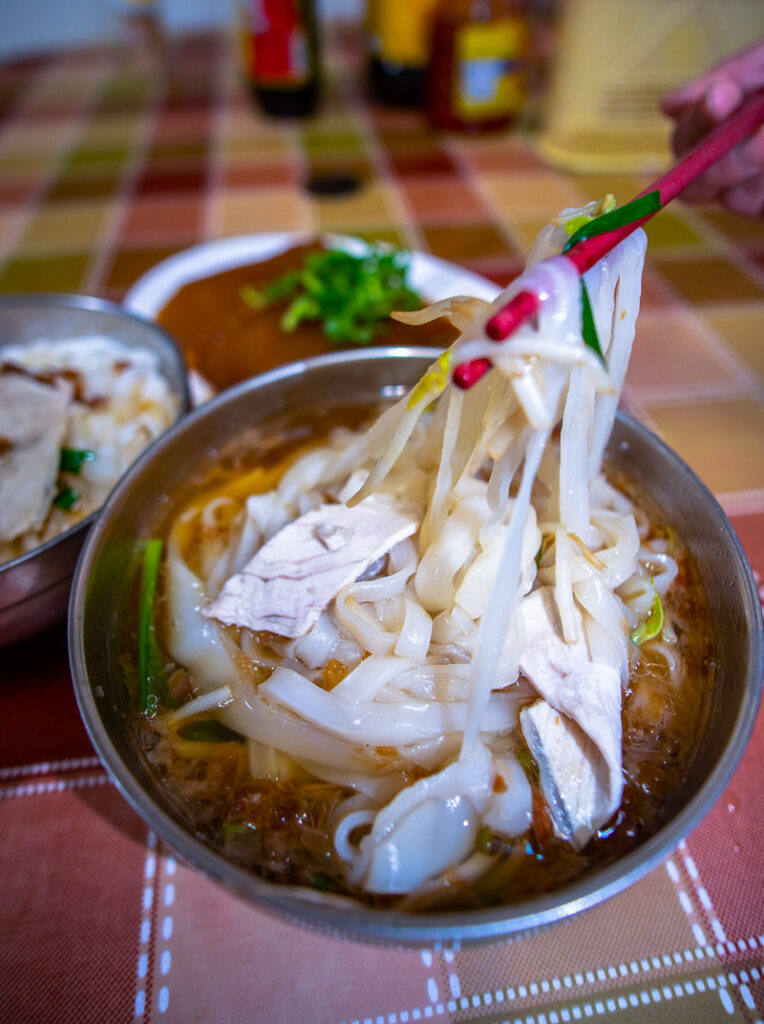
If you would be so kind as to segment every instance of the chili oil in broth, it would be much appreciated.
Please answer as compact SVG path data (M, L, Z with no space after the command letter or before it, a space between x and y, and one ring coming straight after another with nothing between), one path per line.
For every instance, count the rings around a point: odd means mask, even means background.
M170 730L162 720L163 706L152 720L137 714L137 597L128 624L125 663L138 745L166 798L192 831L233 861L269 880L347 894L375 906L422 912L477 908L514 902L552 891L618 859L656 833L671 815L690 771L708 721L714 680L714 638L706 597L690 552L643 491L605 461L605 475L638 507L637 519L649 523L647 537L669 538L680 571L663 602L665 614L677 629L677 652L685 666L679 683L673 683L665 663L636 648L622 709L624 790L620 809L580 853L555 835L534 764L517 725L516 750L533 788L533 825L523 837L505 841L496 836L478 837L486 852L500 854L485 876L470 884L455 876L436 886L404 896L380 896L349 887L341 880L343 865L334 850L330 834L332 811L353 792L303 773L284 782L250 776L246 741L215 720L213 712ZM219 453L214 465L189 482L155 532L165 536L184 508L225 492L243 505L248 491L240 486L242 477L260 469L270 488L295 459L340 426L358 429L372 421L377 410L344 408L290 416L259 429ZM183 667L168 661L166 669L173 706L191 699L193 681ZM157 638L162 645L165 599L161 575L155 608ZM342 666L328 665L322 684L329 690L346 675ZM255 668L252 681L263 681L268 675ZM414 765L410 781L425 773ZM237 627L224 627L236 639Z
M277 366L349 347L332 344L323 333L320 324L303 321L292 332L285 332L280 322L286 308L286 302L275 302L257 310L242 297L242 288L259 289L304 265L305 256L321 247L314 244L293 247L267 260L234 268L188 283L179 290L159 312L158 321L180 344L190 368L202 375L218 391ZM373 345L449 347L457 333L444 319L415 327L388 318Z

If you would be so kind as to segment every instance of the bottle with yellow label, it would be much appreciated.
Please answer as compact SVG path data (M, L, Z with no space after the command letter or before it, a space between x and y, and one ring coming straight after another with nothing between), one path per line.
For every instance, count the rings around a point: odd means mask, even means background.
M373 97L383 103L405 107L424 107L425 91L432 14L437 0L368 0L367 13L367 26L369 41L369 81Z
M476 132L498 129L511 123L521 111L525 99L526 81L526 64L529 48L529 29L526 8L523 0L440 0L433 14L427 86L427 109L431 123L437 128Z

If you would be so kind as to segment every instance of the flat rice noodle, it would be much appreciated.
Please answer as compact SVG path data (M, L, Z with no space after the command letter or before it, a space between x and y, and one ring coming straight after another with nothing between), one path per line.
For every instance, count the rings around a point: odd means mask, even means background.
M462 756L466 756L477 742L484 710L489 700L492 686L498 675L508 631L516 628L515 620L521 565L522 538L528 513L532 485L548 438L548 432L540 432L533 435L528 445L521 484L511 514L503 551L486 611L481 620L477 647L472 662L472 688L470 698L470 712L463 739ZM517 658L520 652L516 649Z
M407 787L377 814L370 833L360 841L360 855L353 868L355 879L369 891L388 894L410 892L452 865L464 860L473 852L482 814L492 795L495 773L489 752L478 743L467 758L460 759L436 774L428 776Z
M276 670L270 678L258 687L259 696L270 702L276 703L327 732L348 741L373 746L388 747L410 744L446 733L464 730L468 707L465 702L437 702L419 701L412 698L398 704L375 701L349 702L317 687L298 673L285 668ZM488 732L498 732L511 729L516 721L516 709L513 701L495 695L483 710L478 729Z
M179 554L178 546L171 535L169 543L166 568L167 620L166 644L170 656L191 673L196 688L203 690L215 689L225 682L234 687L240 680L233 646L225 637L217 623L204 617L201 610L209 604L209 595L201 580L193 573Z

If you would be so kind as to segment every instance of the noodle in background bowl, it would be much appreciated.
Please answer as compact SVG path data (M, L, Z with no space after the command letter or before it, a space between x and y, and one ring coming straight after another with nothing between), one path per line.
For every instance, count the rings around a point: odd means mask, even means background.
M332 355L286 366L236 386L177 423L137 461L111 494L85 544L75 576L69 615L70 658L78 704L92 741L119 789L142 818L191 865L264 910L339 936L400 945L497 940L568 917L623 890L657 865L704 816L724 789L743 754L759 705L764 659L764 641L758 592L740 543L716 500L687 466L651 432L630 418L619 414L608 449L608 458L649 493L671 525L677 528L695 558L716 626L716 679L709 725L667 820L655 835L617 861L543 896L487 909L420 913L380 910L343 898L303 888L268 882L226 859L189 826L168 793L158 785L136 743L120 659L123 654L122 609L127 596L118 584L135 542L147 536L171 496L213 461L220 448L251 430L286 414L320 407L365 407L403 394L432 361L432 353L421 349L373 349Z
M160 373L177 399L179 417L190 405L185 362L178 347L166 332L154 323L111 302L83 295L51 294L5 295L0 301L0 354L4 346L26 346L44 340L56 343L89 336L101 335L127 346L147 349L156 355ZM0 648L46 629L66 617L72 575L87 531L99 513L97 509L65 531L27 552L0 564Z

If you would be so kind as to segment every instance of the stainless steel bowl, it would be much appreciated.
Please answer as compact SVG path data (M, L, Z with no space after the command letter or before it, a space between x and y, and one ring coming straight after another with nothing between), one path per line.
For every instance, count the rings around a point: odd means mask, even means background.
M0 297L0 351L4 345L27 345L41 340L60 341L87 335L103 334L130 346L141 346L157 353L160 369L179 399L181 414L190 407L185 364L179 349L169 335L155 324L110 302L86 296L58 294L29 294ZM65 532L23 555L0 565L0 647L19 641L65 618L72 576L87 531L98 514L97 510Z
M661 861L711 807L732 775L752 728L760 696L764 650L760 606L752 575L737 537L715 499L679 457L639 423L619 416L609 448L624 470L644 485L690 546L707 590L717 633L718 676L709 726L690 772L676 798L673 816L656 835L615 863L550 894L507 906L471 912L416 914L375 910L352 902L267 882L225 859L198 837L155 782L136 746L125 707L126 693L120 663L120 609L125 597L117 582L133 541L146 535L162 501L213 459L221 446L288 410L306 409L328 402L347 408L400 394L433 359L425 350L390 349L343 353L287 366L239 385L192 413L168 432L132 468L111 495L88 538L75 576L69 622L70 658L80 710L94 744L118 787L137 812L193 866L263 908L332 933L381 942L410 945L457 940L464 942L498 939L559 920L598 903L628 886Z

